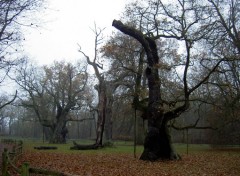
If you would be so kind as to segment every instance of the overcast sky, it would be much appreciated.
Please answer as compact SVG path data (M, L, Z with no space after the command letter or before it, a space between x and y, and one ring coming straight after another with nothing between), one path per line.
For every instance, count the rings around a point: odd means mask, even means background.
M106 36L111 34L115 29L111 26L113 19L119 19L120 14L123 12L125 4L127 0L49 0L49 4L48 8L44 13L40 12L39 16L41 27L34 29L29 29L24 32L25 36L24 49L28 56L41 64L49 64L56 60L76 60L83 56L78 51L78 44L81 45L82 50L88 55L92 55L94 51L93 49L94 45L94 34L90 28L94 28L94 21L98 27L105 28L104 33Z

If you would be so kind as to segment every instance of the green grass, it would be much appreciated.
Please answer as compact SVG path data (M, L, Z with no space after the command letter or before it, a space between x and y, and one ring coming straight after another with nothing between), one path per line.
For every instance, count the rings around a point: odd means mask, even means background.
M210 145L206 144L188 144L190 145L185 144L181 144L177 143L178 144L173 144L174 147L177 152L181 154L189 153L194 152L203 152L207 150L210 150L211 149Z
M23 140L24 150L35 150L34 147L43 146L55 146L59 149L55 150L45 150L46 152L50 152L71 153L82 153L89 154L104 153L108 153L112 154L113 153L120 154L124 154L128 153L129 154L133 154L134 149L133 146L133 142L131 141L114 141L114 145L112 147L108 147L102 148L95 150L70 150L70 147L73 146L72 140L67 140L69 141L65 144L50 144L47 142L42 143L44 142L42 140L36 139L21 139ZM211 152L215 151L220 152L223 150L214 149L216 148L211 148L211 146L207 144L189 144L187 147L187 144L173 144L174 147L177 153L182 154L186 154L206 152L207 151ZM82 144L92 144L95 142L91 140L76 140L77 143ZM136 151L138 155L142 153L143 149L143 146L137 146ZM238 145L238 150L235 150L237 154L240 154L239 146ZM226 153L234 151L228 148ZM20 140L20 138L11 138L15 140ZM0 139L3 138L5 137L1 137Z
M119 154L123 153L127 153L132 154L134 150L133 143L134 142L124 141L114 141L114 145L112 147L108 147L102 148L95 150L70 150L70 147L74 145L73 144L72 141L69 141L65 144L55 144L43 143L42 141L36 140L24 140L24 149L30 150L34 150L35 145L36 146L55 146L59 149L55 150L48 150L45 152L51 152L72 153L79 153L79 152L88 154L105 153L119 153ZM199 152L203 152L211 149L210 145L204 144L189 144L187 150L187 145L185 144L174 144L173 146L178 153L182 154ZM95 141L85 140L80 140L75 142L82 144L93 144L94 142ZM138 145L136 149L136 153L138 154L142 153L143 150L143 146Z
M53 146L57 147L57 150L44 150L47 152L51 152L70 153L83 153L87 154L106 153L129 153L129 154L133 153L134 147L133 149L133 144L132 142L118 141L114 142L114 144L112 147L108 147L100 148L96 150L70 150L70 146L71 148L73 145L72 141L69 141L65 144L50 144L46 142L44 144L42 141L38 140L24 139L23 142L23 146L24 150L35 150L34 147L43 146ZM80 140L76 142L83 145L86 144L93 144L94 142L95 141L85 140ZM143 146L137 146L136 151L137 153L141 153L143 150Z

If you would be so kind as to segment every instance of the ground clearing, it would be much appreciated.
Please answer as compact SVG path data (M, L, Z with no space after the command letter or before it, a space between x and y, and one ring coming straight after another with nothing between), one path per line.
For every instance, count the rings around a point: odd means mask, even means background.
M132 153L129 152L132 148L128 150L124 147L119 147L108 149L102 149L90 152L81 151L63 152L61 149L56 151L45 151L33 150L30 148L26 148L22 157L18 162L19 167L24 162L29 162L32 167L35 167L56 170L74 175L83 176L101 176L99 175L108 176L162 176L166 175L171 176L204 176L202 175L211 176L240 176L240 149L226 149L222 150L216 149L210 149L205 146L196 145L191 147L190 148L188 156L181 146L178 147L182 156L182 161L171 161L145 162L134 158ZM138 157L140 153L138 152Z

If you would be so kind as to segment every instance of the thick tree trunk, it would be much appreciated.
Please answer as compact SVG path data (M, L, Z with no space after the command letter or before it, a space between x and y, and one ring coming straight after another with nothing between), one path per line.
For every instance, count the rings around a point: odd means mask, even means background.
M140 159L145 160L154 161L160 159L172 159L170 160L176 159L180 159L180 155L176 154L173 148L170 135L166 123L162 123L162 125L157 127L149 126L148 128L148 132L144 142L144 150L140 158ZM158 122L155 123L158 124Z
M50 143L61 144L67 143L66 142L66 133L64 129L63 131L63 128L59 126L57 126L54 130L53 134L50 140Z
M61 144L66 143L66 135L68 132L66 125L66 119L65 121L66 117L63 115L61 115L58 120L58 122L54 125L53 129L53 133L50 140L50 143L59 143Z
M161 85L161 81L159 77L158 69L159 63L158 51L156 43L154 38L151 38L145 35L140 31L134 28L125 25L120 21L114 20L112 24L114 27L126 34L133 37L141 43L145 51L147 58L148 66L146 70L146 74L148 82L149 94L149 99L148 103L147 112L144 112L145 116L148 121L148 132L144 144L144 151L139 159L154 161L160 159L176 159L180 158L174 153L171 143L171 139L167 127L167 121L165 121L164 112L163 101L161 97L161 93L160 91Z

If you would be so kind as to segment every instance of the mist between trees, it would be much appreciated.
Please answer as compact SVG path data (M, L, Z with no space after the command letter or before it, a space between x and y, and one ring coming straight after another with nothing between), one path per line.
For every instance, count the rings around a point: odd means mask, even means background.
M68 63L67 61L55 62L51 65L39 67L33 64L26 58L20 59L18 63L11 64L4 62L3 68L12 68L6 70L7 75L16 82L18 91L17 96L10 97L2 96L1 123L1 133L7 135L42 138L53 143L64 143L69 139L93 139L92 148L103 147L105 142L116 140L134 140L138 144L144 144L144 151L140 159L154 161L158 159L177 159L181 157L173 150L172 142L208 143L213 144L240 144L239 101L240 96L239 63L240 44L239 29L239 9L240 5L238 1L219 1L215 0L166 2L158 0L154 1L143 1L130 2L126 5L125 12L120 20L113 20L112 26L117 30L108 39L104 40L104 29L98 28L96 24L92 30L95 37L94 54L92 58L79 45L79 63ZM4 42L13 39L8 37ZM94 71L89 73L89 68Z

